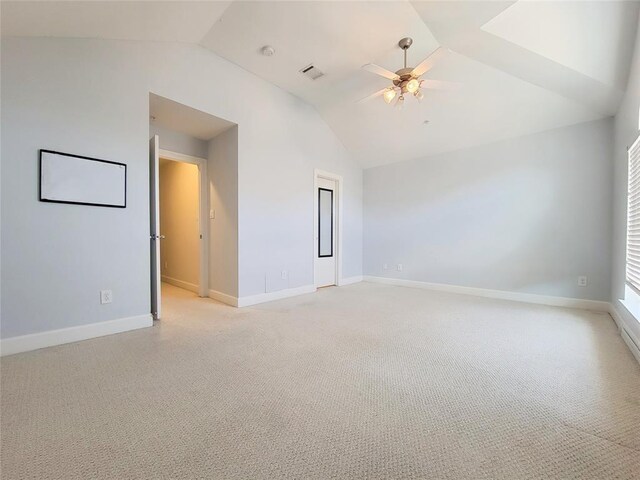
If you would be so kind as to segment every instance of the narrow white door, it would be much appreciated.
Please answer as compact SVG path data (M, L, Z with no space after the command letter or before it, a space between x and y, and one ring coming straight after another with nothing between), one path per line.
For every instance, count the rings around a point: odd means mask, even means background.
M336 181L320 178L317 179L317 210L316 214L317 224L317 235L315 248L316 252L315 265L316 287L324 287L336 284L336 201Z
M151 310L154 320L159 320L161 316L161 280L160 257L160 225L159 202L159 137L156 135L150 139L149 151L150 163L149 177L150 181L149 191L150 195L150 233L151 295Z

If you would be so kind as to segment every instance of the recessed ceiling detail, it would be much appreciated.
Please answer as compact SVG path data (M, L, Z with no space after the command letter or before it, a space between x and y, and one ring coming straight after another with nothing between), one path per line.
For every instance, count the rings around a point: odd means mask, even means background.
M162 127L191 136L200 140L207 141L215 137L224 131L236 125L228 121L155 94L151 93L149 97L150 122L157 126Z
M619 52L629 52L634 43L627 41L636 28L637 16L633 14L634 6L632 2L599 2L595 1L581 2L570 1L552 2L540 2L518 1L482 26L482 30L497 36L606 84L623 88L627 80L628 66Z
M196 43L313 105L357 161L365 167L411 159L614 115L626 86L640 7L639 1L516 2L512 1L361 1L347 2L303 1L167 2L150 0L137 2L67 1L21 2L1 1L2 36L51 36ZM387 90L390 80L373 75L360 67L372 63L395 73L403 53L397 42L402 37L412 37L411 58L422 59L440 47L453 51L434 65L427 78L462 84L456 91L424 90L423 102L406 102L404 110L391 109L383 102L356 103L367 93ZM299 71L311 62L325 74L314 82ZM269 56L260 53L266 41L278 54Z

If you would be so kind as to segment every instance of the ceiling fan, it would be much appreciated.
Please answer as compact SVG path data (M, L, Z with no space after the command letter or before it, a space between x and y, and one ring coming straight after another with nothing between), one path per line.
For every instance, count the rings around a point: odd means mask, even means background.
M454 89L459 85L455 83L428 79L420 79L420 77L432 69L436 62L448 53L448 49L440 47L433 52L415 68L407 67L407 52L413 42L412 38L406 37L397 42L399 46L404 52L404 67L394 73L384 68L374 64L366 64L362 68L370 72L391 80L393 84L372 94L359 101L362 102L382 95L384 100L389 105L397 96L396 105L399 107L403 107L405 94L412 94L419 102L425 97L421 89Z

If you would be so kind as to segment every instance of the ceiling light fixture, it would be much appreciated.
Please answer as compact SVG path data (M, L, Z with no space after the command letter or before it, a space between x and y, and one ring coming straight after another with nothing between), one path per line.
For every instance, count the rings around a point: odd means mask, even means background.
M413 78L406 83L406 89L409 93L413 93L412 94L417 92L419 88L419 81L414 78Z
M390 104L392 100L396 97L396 91L392 88L390 88L385 91L383 95L384 101L388 104Z
M362 101L382 95L385 102L389 105L395 97L399 95L395 105L401 108L404 103L404 94L410 93L419 101L423 99L424 95L421 90L429 88L450 89L456 84L451 82L435 81L428 82L419 78L432 69L436 62L448 52L447 49L440 47L414 68L407 67L407 52L413 42L412 38L406 37L398 41L398 46L404 51L404 67L394 73L384 68L374 64L367 64L362 67L371 72L384 77L392 81L393 85L383 89L361 100Z

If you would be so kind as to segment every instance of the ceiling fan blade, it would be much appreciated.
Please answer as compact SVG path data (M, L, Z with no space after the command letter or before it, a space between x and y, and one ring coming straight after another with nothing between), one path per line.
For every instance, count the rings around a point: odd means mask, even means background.
M435 64L438 61L450 51L444 47L439 47L417 66L413 69L412 74L414 77L418 77L429 71Z
M365 64L362 68L370 72L381 76L390 80L394 80L394 79L398 78L398 75L378 65L374 64Z
M430 79L426 79L422 81L421 88L429 89L450 91L459 89L461 87L461 83L457 82L453 82L443 81Z
M374 98L381 96L388 88L384 88L372 94L357 101L356 103L363 103L368 101Z

